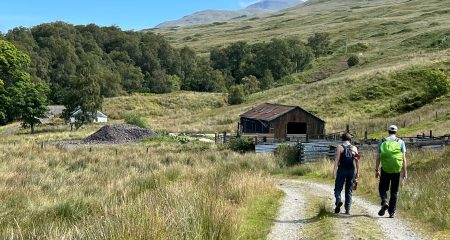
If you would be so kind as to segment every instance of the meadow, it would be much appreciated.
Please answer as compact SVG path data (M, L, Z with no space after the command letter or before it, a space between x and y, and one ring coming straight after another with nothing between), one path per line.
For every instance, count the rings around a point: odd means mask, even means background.
M271 157L249 154L243 155L212 145L196 142L186 144L156 141L122 146L98 146L64 149L49 145L42 147L33 141L21 140L17 135L3 138L0 144L0 197L1 203L0 238L5 239L239 239L259 239L264 237L268 232L282 194L275 189L272 178L268 174L276 165Z

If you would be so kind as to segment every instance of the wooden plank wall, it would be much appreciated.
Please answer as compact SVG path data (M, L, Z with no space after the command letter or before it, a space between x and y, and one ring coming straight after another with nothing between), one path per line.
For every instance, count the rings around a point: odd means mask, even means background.
M318 119L312 116L308 113L298 108L276 119L271 122L271 126L274 130L274 134L276 138L286 138L287 126L288 122L305 122L307 125L307 135L323 135L324 133L325 124Z

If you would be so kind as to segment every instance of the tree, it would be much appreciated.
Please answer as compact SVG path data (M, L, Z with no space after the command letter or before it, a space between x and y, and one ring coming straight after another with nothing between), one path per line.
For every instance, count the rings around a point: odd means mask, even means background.
M228 95L228 103L231 105L235 105L243 103L245 99L245 96L243 88L241 85L235 85L231 87L230 88Z
M330 34L328 33L322 32L324 33L316 33L312 36L308 38L308 41L307 45L312 49L315 56L318 57L323 56L328 54L330 46Z
M0 80L0 102L3 104L0 104L0 125L2 125L6 123L7 121L7 107L9 104L9 95L8 97L5 87L4 89L4 84L2 80Z
M38 118L44 117L46 110L47 100L46 96L48 88L42 81L33 82L30 78L30 75L27 71L30 61L29 57L25 54L17 49L15 46L8 42L0 39L0 99L2 103L0 107L0 123L6 123L16 119L21 119L23 127L31 127L31 131L34 132L34 126L40 122Z
M11 100L13 111L22 121L22 127L26 128L31 127L31 133L34 133L35 126L41 123L40 118L44 118L48 109L47 106L47 100L46 95L48 92L48 87L41 81L34 83L31 80L28 79L17 82L14 87L10 88L11 94Z
M97 70L98 66L94 55L88 54L81 58L81 65L77 69L77 75L71 78L70 84L71 84L70 88L65 95L64 104L66 108L63 114L67 120L73 112L79 109L82 112L76 117L75 126L77 129L83 125L94 121L98 109L101 109L103 98L102 100L100 84L98 79L98 75L94 74Z
M274 83L274 79L271 71L269 70L265 70L264 73L263 77L260 79L260 83L261 89L266 90L270 88L273 84Z
M351 67L355 66L359 64L359 57L357 55L353 54L348 58L347 63L349 67Z
M423 73L425 82L427 87L427 98L431 100L444 95L448 93L449 92L450 84L450 78L443 72L439 70L425 70Z
M255 76L249 75L251 76L244 77L241 81L245 94L248 95L254 93L255 93L261 90L260 88L260 84Z

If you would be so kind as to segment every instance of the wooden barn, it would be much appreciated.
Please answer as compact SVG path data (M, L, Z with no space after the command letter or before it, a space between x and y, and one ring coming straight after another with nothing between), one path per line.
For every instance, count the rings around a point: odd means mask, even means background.
M262 136L278 139L295 138L325 135L325 121L297 106L290 106L268 103L264 103L240 115L239 131L241 135Z

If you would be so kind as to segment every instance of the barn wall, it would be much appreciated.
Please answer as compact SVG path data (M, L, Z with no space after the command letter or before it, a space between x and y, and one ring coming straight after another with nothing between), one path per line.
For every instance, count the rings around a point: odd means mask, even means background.
M307 125L307 133L309 136L316 135L320 135L324 134L324 129L325 125L323 122L312 116L308 113L302 110L297 108L290 112L283 115L276 119L271 122L271 127L276 138L286 138L287 126L288 122L305 122Z
M242 129L242 132L245 133L269 133L269 129L268 127L269 123L266 122L264 125L263 122L245 118L241 118L240 124Z

